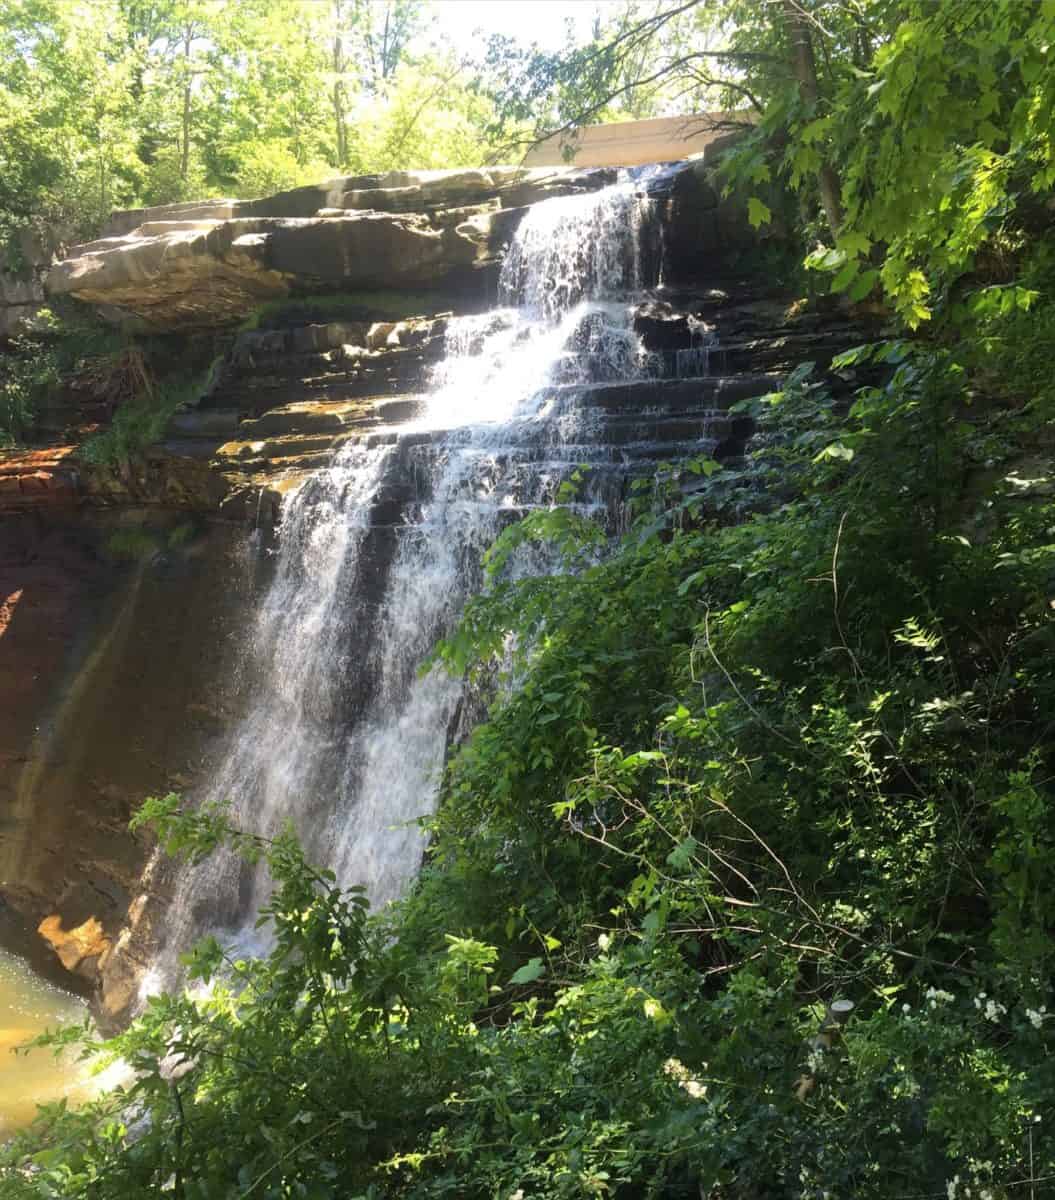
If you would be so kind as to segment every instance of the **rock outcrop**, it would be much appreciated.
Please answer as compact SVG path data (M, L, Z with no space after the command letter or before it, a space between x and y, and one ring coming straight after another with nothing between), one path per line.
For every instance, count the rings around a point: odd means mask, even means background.
M155 509L80 510L51 506L4 515L0 521L0 804L0 916L47 941L65 967L93 989L115 1017L132 997L120 973L129 970L126 945L133 928L141 944L147 933L135 900L165 881L142 876L150 843L127 829L130 815L147 795L193 787L237 706L233 680L238 632L251 619L254 576L242 528Z
M24 229L18 236L14 247L0 253L0 343L36 330L40 324L40 311L46 301L42 279L57 247L58 235L51 239L41 238L34 230Z
M212 200L116 213L99 240L73 247L50 270L45 284L50 295L70 295L96 306L105 317L157 332L225 327L237 323L262 302L290 296L379 288L452 289L470 297L486 295L503 251L528 206L547 199L600 188L614 181L613 168L494 168L475 170L406 172L342 178L252 201ZM663 231L661 253L675 276L690 277L756 243L760 235L750 228L741 202L723 199L711 179L712 166L698 160L642 176L641 188L656 199L656 218Z
M0 340L5 340L30 331L36 326L39 312L45 301L43 285L37 277L0 270Z
M53 914L41 920L37 931L50 946L66 970L84 975L90 979L97 969L96 963L111 950L111 942L104 932L102 924L92 915L79 925L69 930L63 928L62 916Z
M548 198L602 187L614 178L611 170L493 168L485 170L406 172L343 178L254 201L216 200L115 214L102 238L73 248L47 274L48 293L71 296L96 305L105 316L118 321L136 320L150 330L214 328L239 321L263 301L293 294L381 287L431 287L454 281L470 287L479 268L494 264L526 205Z

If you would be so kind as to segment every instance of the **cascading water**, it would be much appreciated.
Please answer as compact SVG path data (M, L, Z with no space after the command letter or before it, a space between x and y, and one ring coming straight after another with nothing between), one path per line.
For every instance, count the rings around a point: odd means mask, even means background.
M480 558L506 521L534 506L551 504L561 481L577 463L612 459L595 433L603 412L582 402L584 386L664 374L640 347L627 298L642 286L639 254L641 202L628 182L595 193L537 203L522 221L505 260L501 281L503 309L450 322L446 354L421 417L392 436L373 434L345 448L286 502L274 580L259 611L247 652L254 697L204 798L229 801L236 825L267 835L292 820L311 860L332 866L343 885L364 884L375 906L396 897L419 868L424 838L415 821L431 811L462 685L439 669L418 677L419 665L481 582ZM204 929L243 941L269 885L265 875L221 853L178 877L159 974L171 980L178 952ZM537 552L511 568L523 572L546 569ZM599 481L590 500L596 509L615 502Z

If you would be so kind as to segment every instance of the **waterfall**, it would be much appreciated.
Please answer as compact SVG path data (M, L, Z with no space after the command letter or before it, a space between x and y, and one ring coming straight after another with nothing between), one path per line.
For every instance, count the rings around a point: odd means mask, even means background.
M583 401L589 386L662 375L635 335L630 297L642 285L639 249L641 201L628 182L595 193L541 202L528 211L507 254L500 283L502 307L486 314L452 320L424 413L392 434L370 434L347 446L286 501L273 577L247 641L245 666L253 699L202 799L228 801L236 825L269 836L291 819L312 860L332 867L342 885L363 884L375 906L398 896L418 870L425 843L416 820L432 812L450 734L462 697L462 683L438 669L419 677L419 665L482 583L481 556L505 524L533 507L551 505L562 479L580 462L610 463L621 456L598 436L604 412ZM177 877L159 975L172 980L177 954L201 931L253 948L252 919L269 892L266 874L222 852ZM618 504L623 477L600 472L586 506L598 511ZM510 564L514 573L546 570L545 553L535 548Z

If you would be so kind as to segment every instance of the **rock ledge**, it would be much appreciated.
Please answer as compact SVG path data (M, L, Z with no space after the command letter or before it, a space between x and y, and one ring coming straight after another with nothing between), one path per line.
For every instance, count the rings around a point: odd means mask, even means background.
M341 178L254 201L211 200L115 213L102 238L75 247L47 273L46 288L50 295L70 295L97 306L105 317L156 331L220 327L238 322L263 301L297 294L389 286L426 288L471 280L480 268L495 264L526 206L543 199L600 188L616 177L611 169L501 167L477 170L404 172Z

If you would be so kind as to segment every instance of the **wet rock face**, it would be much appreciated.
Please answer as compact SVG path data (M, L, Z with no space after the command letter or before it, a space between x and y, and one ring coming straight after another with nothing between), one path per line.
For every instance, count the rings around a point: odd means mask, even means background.
M163 879L142 876L151 846L127 830L130 815L147 795L191 789L235 707L233 647L252 610L251 555L244 530L230 525L188 522L186 514L139 510L72 512L47 509L5 515L0 522L0 764L0 911L17 915L24 929L35 929L66 969L95 990L115 1017L131 998L130 964L149 958L149 923L143 919L143 891L164 887Z
M50 295L71 295L97 306L104 316L159 331L215 327L234 324L262 302L292 294L339 288L432 287L457 278L463 281L495 261L527 205L547 198L600 188L613 180L612 170L491 168L487 170L389 173L381 176L349 177L255 201L205 201L116 214L103 238L71 248L66 258L52 266L45 284Z

